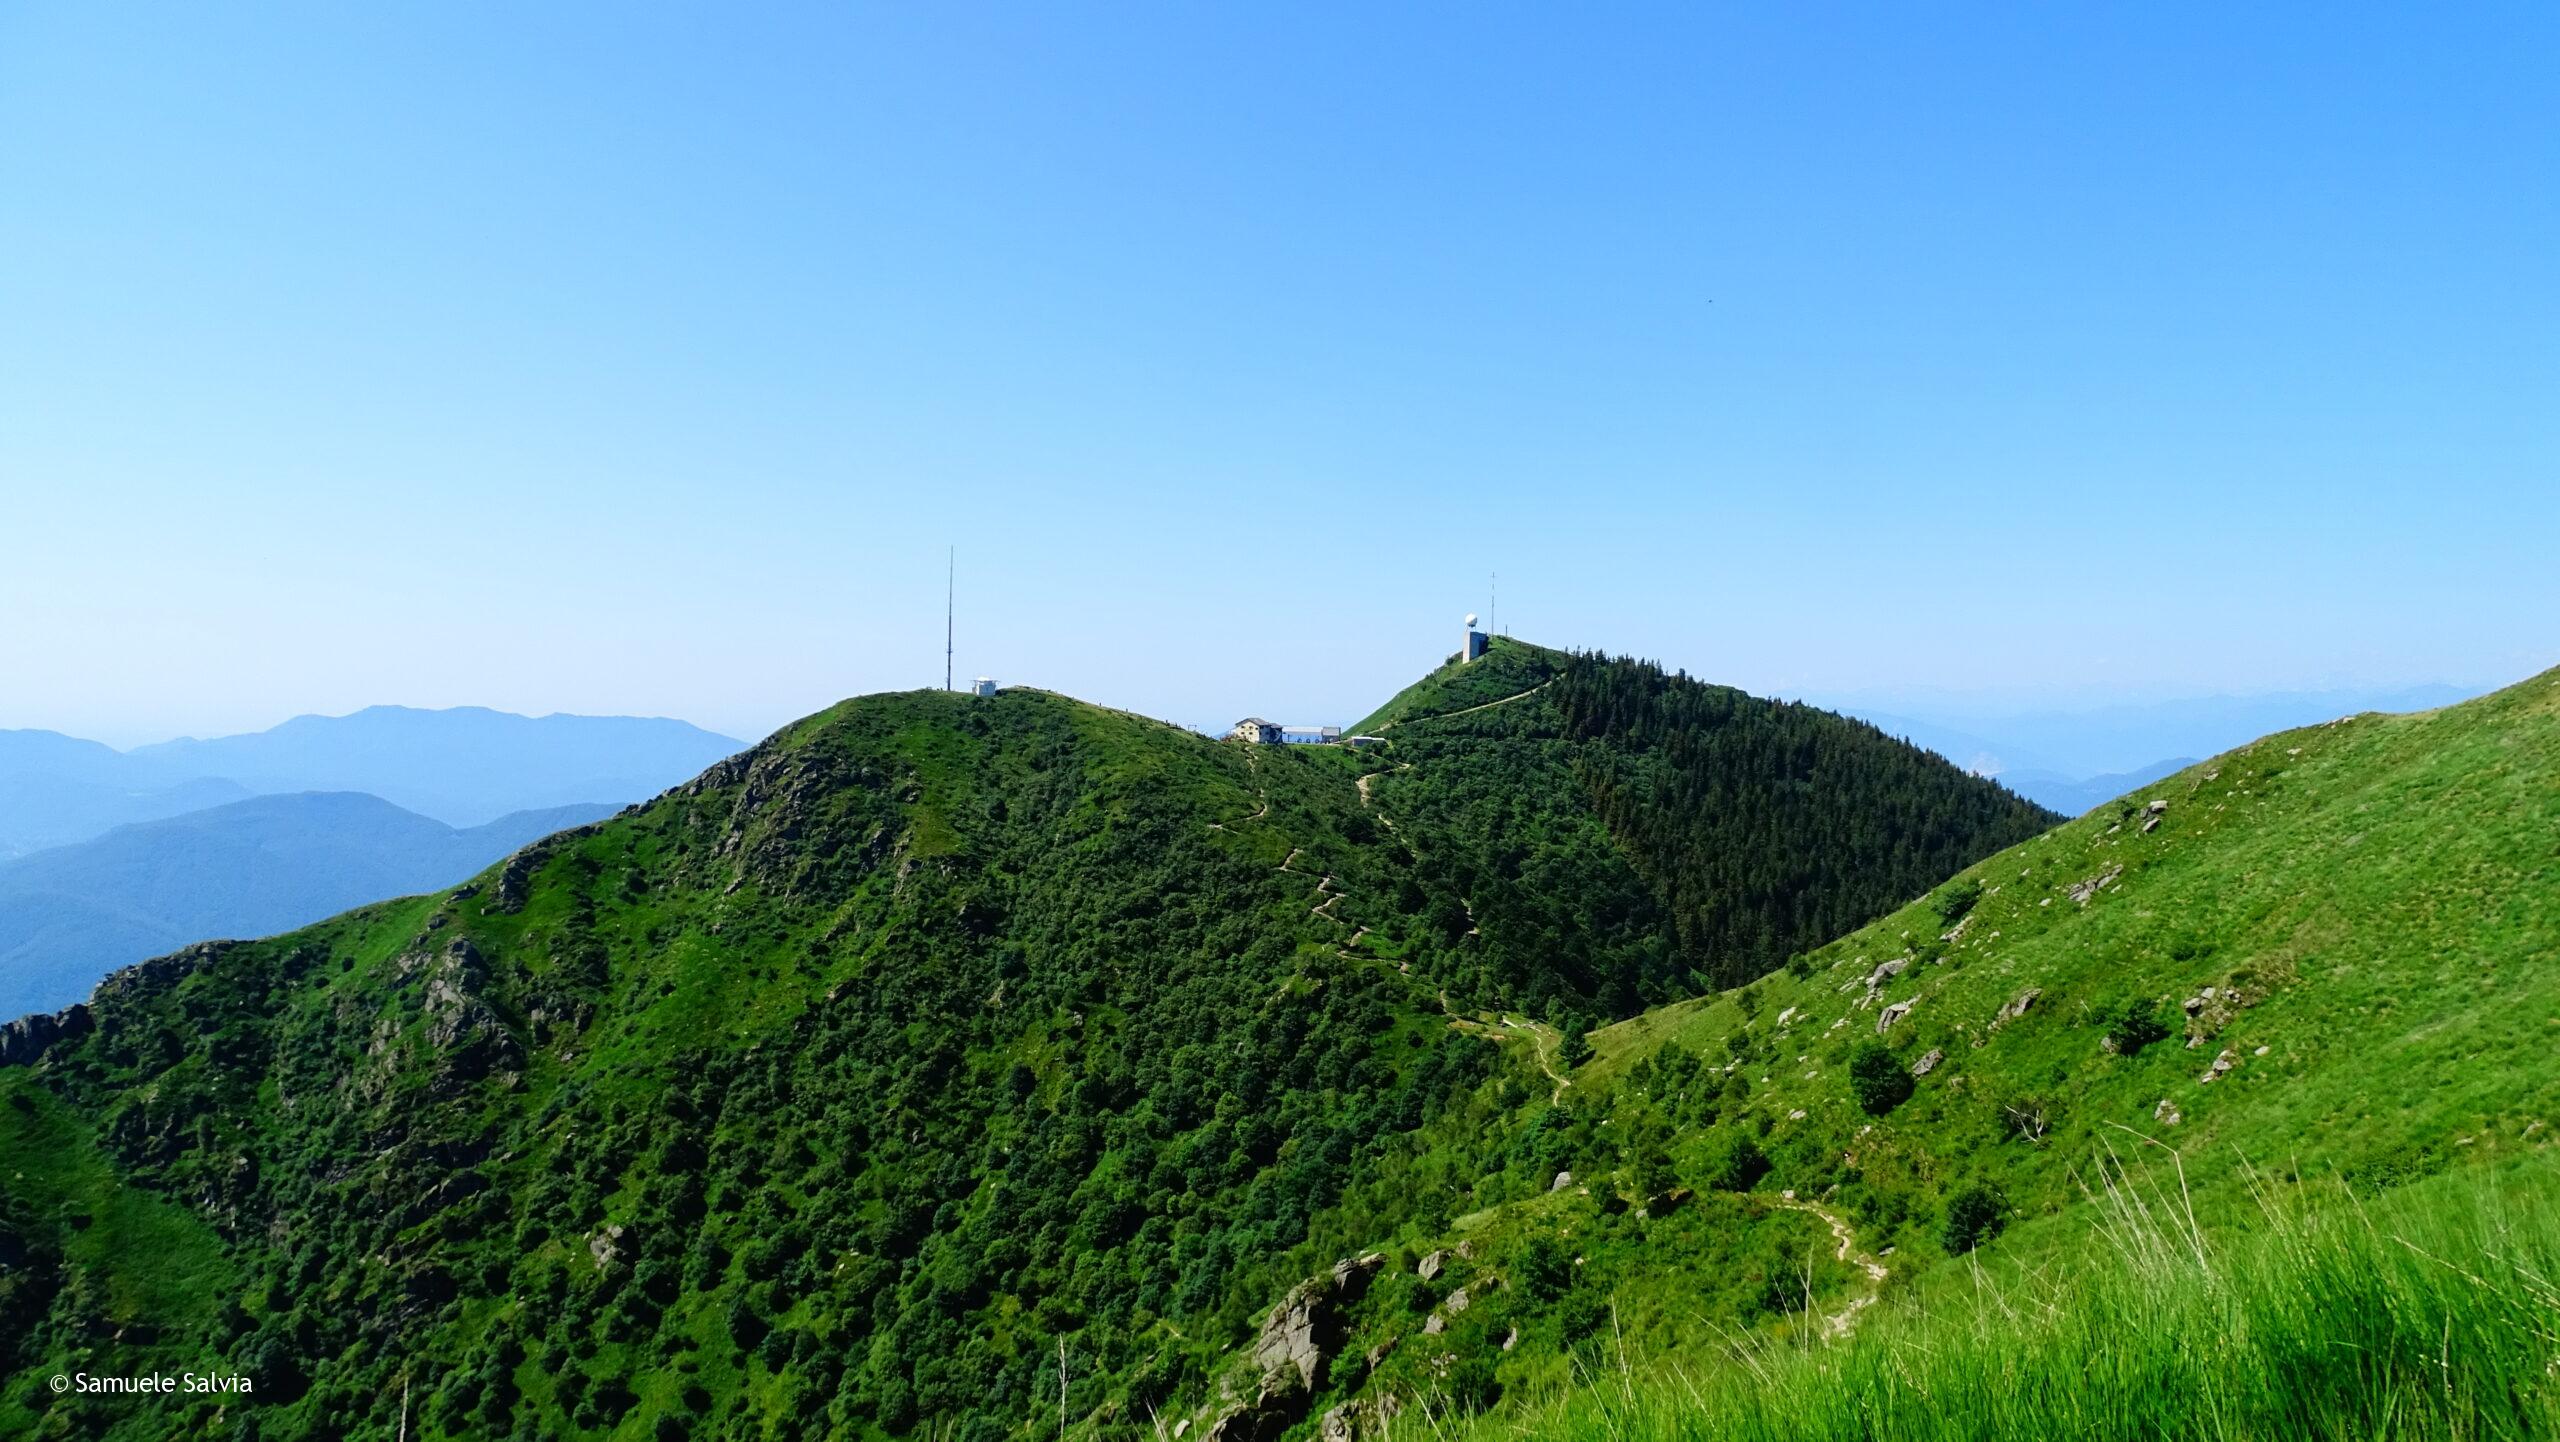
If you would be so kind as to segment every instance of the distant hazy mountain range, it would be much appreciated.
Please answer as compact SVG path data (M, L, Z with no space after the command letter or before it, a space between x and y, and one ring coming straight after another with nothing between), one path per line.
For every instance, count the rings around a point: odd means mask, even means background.
M187 739L121 752L99 743L43 731L0 731L0 1020L78 1000L108 971L201 939L266 936L366 902L450 885L534 839L656 794L742 748L742 743L675 720L554 715L537 719L473 707L438 711L378 706L341 717L302 716L264 732L206 740Z
M1807 698L1872 722L2051 809L2075 816L2117 796L2258 736L2364 712L2409 712L2453 704L2474 693L2445 684L2390 689L2306 691L2235 697L2209 697L2084 709L2002 713L1944 709L1907 700L1886 701L1881 709L1858 697Z
M340 717L302 716L263 732L205 740L183 739L122 752L95 742L42 731L0 731L0 857L82 841L121 824L178 815L254 795L314 791L360 791L456 827L471 827L523 809L642 800L742 748L742 742L669 719L555 715L533 718L479 708L432 710L382 706Z
M256 797L172 818L123 826L95 839L0 863L0 1020L79 1001L109 971L203 939L264 937L365 903L451 885L539 837L612 814L618 807L596 803L513 813L477 827L460 830L362 793L312 792Z

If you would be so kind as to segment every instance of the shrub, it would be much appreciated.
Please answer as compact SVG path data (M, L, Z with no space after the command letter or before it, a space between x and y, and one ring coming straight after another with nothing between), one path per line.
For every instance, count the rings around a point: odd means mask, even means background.
M1631 1179L1640 1198L1649 1202L1670 1192L1679 1185L1679 1178L1666 1151L1655 1146L1643 1153L1636 1162Z
M1757 1142L1749 1136L1739 1136L1731 1139L1713 1160L1706 1175L1706 1185L1715 1190L1731 1192L1747 1192L1771 1170L1771 1164Z
M1987 1186L1975 1182L1959 1189L1948 1198L1942 1244L1949 1255L1963 1255L1996 1236L2004 1224L2004 1206L2000 1194Z
M1984 893L1984 887L1978 879L1966 878L1950 884L1938 892L1932 899L1932 906L1943 925L1951 926L1970 912L1979 901Z
M1575 1279L1572 1255L1565 1243L1552 1235L1542 1233L1532 1238L1523 1250L1517 1265L1520 1293L1525 1300L1537 1306L1555 1301L1570 1290Z
M2119 1055L2132 1056L2151 1043L2164 1039L2171 1034L2171 1029L2159 1019L2155 1005L2147 1000L2136 999L2127 1002L2119 1009L2107 1033L2107 1039Z
M1499 1399L1501 1390L1490 1361L1478 1353L1469 1353L1455 1360L1446 1375L1446 1384L1451 1402L1461 1413L1470 1414L1485 1411Z
M1578 1016L1568 1019L1561 1029L1562 1035L1558 1059L1559 1065L1568 1070L1577 1068L1590 1060L1593 1053L1587 1038L1588 1021Z
M1885 1115L1913 1095L1915 1084L1909 1072L1893 1053L1880 1042L1870 1041L1860 1044L1852 1054L1848 1067L1851 1090L1860 1108L1872 1117Z

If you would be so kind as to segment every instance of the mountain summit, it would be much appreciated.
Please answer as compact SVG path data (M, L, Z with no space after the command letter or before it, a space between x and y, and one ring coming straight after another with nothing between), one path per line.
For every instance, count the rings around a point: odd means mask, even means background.
M1462 1194L1467 1141L1522 1099L1502 1034L1526 1038L1560 1094L1587 1026L1770 969L2055 818L1871 727L1616 660L1501 642L1482 660L1437 671L1374 716L1364 748L1245 746L1034 690L865 696L807 719L623 816L539 842L452 892L371 906L270 941L199 946L110 977L89 1004L0 1037L0 1240L19 1261L1 1281L0 1359L12 1368L137 1372L225 1366L256 1377L258 1435L767 1435L1027 1432L1061 1405L1107 1435L1141 1436L1150 1413L1205 1405L1228 1349L1296 1275L1389 1235L1443 1228ZM0 1417L125 1436L202 1435L222 1409L216 1400L57 1398L10 1390Z

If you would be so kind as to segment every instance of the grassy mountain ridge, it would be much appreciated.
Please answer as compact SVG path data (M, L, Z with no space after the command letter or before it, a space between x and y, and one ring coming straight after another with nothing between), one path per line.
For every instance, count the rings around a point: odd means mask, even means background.
M18 1299L0 1326L0 1429L43 1435L492 1436L1022 1435L1054 1428L1061 1346L1071 1419L1096 1436L1144 1436L1148 1416L1218 1409L1228 1357L1295 1277L1382 1239L1435 1236L1474 1209L1488 1146L1548 1147L1530 1103L1570 1059L1549 1013L1606 1015L1627 978L1691 973L1670 897L1650 889L1572 767L1619 744L1607 724L1573 740L1531 702L1398 723L1379 752L1244 747L1043 693L1013 690L990 700L930 692L860 698L808 719L624 816L544 840L453 892L370 907L268 942L198 947L109 979L77 1027L30 1064L0 1068L0 1217ZM1979 852L2035 815L1945 767L1836 721L1841 783L1887 828L1951 777ZM37 1390L46 1373L219 1365L259 1378L254 1407L201 1399L147 1409ZM1675 695L1695 686L1602 658L1565 658L1569 671ZM1739 1217L1768 1272L1808 1217ZM1507 718L1471 769L1441 731ZM1569 899L1587 876L1622 889L1583 913ZM1736 1315L1762 1302L1766 1278L1727 1290ZM1802 783L1771 773L1769 806Z
M1487 1173L1459 1227L1406 1244L1416 1253L1479 1241L1463 1280L1481 1301L1430 1334L1391 1308L1352 1316L1346 1348L1389 1352L1388 1375L1315 1399L1371 1426L1399 1405L1468 1410L1451 1377L1528 1405L1487 1419L1481 1434L1586 1437L2539 1435L2560 1417L2542 1340L2560 1331L2560 1296L2548 1287L2560 1080L2544 1065L2560 1010L2560 671L2467 704L2404 716L2364 715L2261 739L1980 862L1912 903L1743 988L1655 1010L1592 1034L1596 1056L1553 1101L1532 1095L1517 1131L1545 1143L1534 1164ZM1744 1232L1726 1221L1704 1243L1684 1220L1702 1206L1731 1219L1813 1207L1840 1224L1747 1336L1688 1315L1696 1282L1752 1270ZM1549 1167L1574 1177L1562 1191L1539 1185ZM1646 1218L1682 1187L1698 1197Z

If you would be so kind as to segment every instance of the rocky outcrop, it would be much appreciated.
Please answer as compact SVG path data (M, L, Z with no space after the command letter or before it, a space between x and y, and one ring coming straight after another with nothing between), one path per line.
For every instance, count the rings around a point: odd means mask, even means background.
M1908 968L1911 963L1910 958L1904 957L1885 961L1874 968L1865 980L1865 986L1870 991L1877 990L1886 982Z
M2159 826L2168 807L2168 802L2164 799L2155 799L2147 805L2139 831L2147 834Z
M1884 1035L1893 1024L1909 1013L1916 1004L1916 999L1894 1003L1883 1008L1879 1014L1875 1030L1878 1035Z
M1916 1061L1911 1068L1911 1073L1915 1078L1928 1076L1944 1059L1945 1054L1943 1049L1933 1048Z
M58 1013L31 1015L0 1025L0 1067L31 1066L57 1043L75 1039L91 1030L91 1014L86 1004L75 1004Z
M2074 903L2084 906L2101 890L2113 884L2122 874L2124 868L2120 863L2109 867L2098 875L2073 884L2067 888L2067 894Z
M532 879L563 845L572 839L592 833L597 827L592 824L568 830L534 842L514 853L502 863L492 891L484 904L484 911L491 914L513 914L520 911L528 898Z
M1574 1183L1574 1174L1567 1169L1556 1173L1550 1187L1550 1192L1561 1192L1571 1187Z
M587 1247L598 1270L606 1269L622 1258L622 1240L627 1230L622 1224L610 1224L588 1237Z
M1426 1281L1434 1280L1444 1269L1450 1255L1446 1250L1436 1250L1422 1257L1417 1266L1417 1274L1420 1279Z
M2022 1018L2042 996L2041 988L2028 987L2010 1002L2002 1007L1994 1019L1995 1026Z
M1324 1389L1329 1364L1341 1345L1339 1308L1361 1296L1387 1258L1374 1252L1336 1262L1326 1273L1294 1286L1260 1325L1250 1358L1260 1378L1253 1399L1230 1408L1209 1429L1210 1442L1266 1442L1300 1422L1312 1396Z
M480 998L488 978L487 964L467 939L457 938L426 969L423 1040L435 1059L440 1085L448 1089L482 1078L503 1064L516 1065L520 1059L515 1040L493 1008Z
M1304 1415L1309 1398L1293 1377L1284 1373L1265 1379L1261 1390L1252 1401L1231 1408L1215 1420L1206 1434L1210 1442L1274 1442Z
M2238 1060L2237 1052L2226 1047L2214 1060L2199 1079L2199 1085L2210 1084L2221 1079L2236 1067Z

